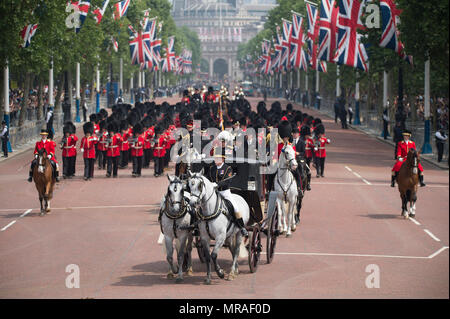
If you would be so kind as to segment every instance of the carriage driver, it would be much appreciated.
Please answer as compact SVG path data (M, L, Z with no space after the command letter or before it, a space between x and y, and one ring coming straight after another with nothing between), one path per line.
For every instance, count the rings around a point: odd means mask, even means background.
M47 155L48 159L49 159L53 169L53 175L58 183L59 181L59 166L56 160L55 155L56 143L50 139L49 135L49 131L42 129L40 134L42 139L36 143L34 153L35 157L31 163L29 174L28 182L32 182L33 169L37 162L37 155L40 149L45 148Z
M209 174L209 178L212 183L216 183L218 185L217 189L222 196L231 203L233 202L229 186L232 175L232 168L225 163L225 159L224 150L218 147L219 148L214 149L214 163L211 168ZM236 218L235 222L240 229L241 233L244 237L248 237L248 233L246 229L240 212L234 212Z
M404 130L403 135L404 140L399 142L397 145L397 160L392 170L391 187L395 187L395 182L400 170L402 165L406 160L409 149L413 149L416 150L416 146L414 142L410 140L411 134L410 130ZM420 186L422 187L426 186L423 180L424 179L423 174L423 168L420 162L418 165Z

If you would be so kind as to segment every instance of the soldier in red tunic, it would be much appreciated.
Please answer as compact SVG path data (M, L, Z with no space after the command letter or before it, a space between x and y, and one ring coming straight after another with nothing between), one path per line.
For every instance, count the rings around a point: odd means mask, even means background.
M100 134L99 141L97 145L97 150L99 154L97 155L98 159L99 170L100 169L105 169L106 165L106 156L107 148L106 146L108 142L107 143L108 136L108 132L106 128L106 122L107 121L103 120L99 122L100 131L101 129Z
M124 169L128 167L128 162L129 158L128 158L130 147L128 139L131 137L128 133L128 122L124 119L121 123L121 136L122 138L120 144L120 160L121 158L120 164L120 168Z
M53 170L53 174L56 181L59 182L59 168L58 163L55 156L56 143L51 140L52 132L42 129L40 134L42 139L36 143L34 153L35 157L32 162L30 168L28 182L32 182L33 169L37 162L37 155L40 149L46 149L47 156L50 161L52 165Z
M162 128L158 126L158 127L155 128L155 144L153 148L154 168L154 176L157 177L161 176L163 173L164 166L165 146L165 141Z
M392 170L391 187L395 187L395 182L401 167L406 160L409 149L413 149L416 150L416 146L414 142L410 140L411 132L406 129L403 133L404 140L399 142L397 145L397 160ZM420 162L418 165L420 186L422 187L426 186L423 180L424 179L423 174L423 168Z
M324 135L324 126L320 123L315 129L314 131L317 138L316 143L314 148L316 161L316 169L317 173L316 177L318 178L320 177L324 177L324 168L326 156L326 152L325 145L330 143L330 139L326 138Z
M140 177L141 174L143 155L144 139L143 128L142 124L138 123L134 126L133 133L133 138L130 146L131 148L131 154L133 165L132 177Z
M83 130L85 135L81 141L80 147L83 154L85 168L84 169L84 180L91 180L94 176L94 169L96 153L95 151L95 147L98 141L97 136L93 135L94 131L94 126L92 122L88 122L83 125Z
M75 174L75 167L77 151L76 150L76 144L79 138L75 135L76 129L75 125L71 122L66 122L63 128L64 137L61 142L62 155L63 161L63 178L72 178Z
M119 145L123 137L118 132L118 127L117 123L113 122L108 125L108 129L109 137L107 147L107 170L106 177L110 177L112 172L113 178L117 178L118 167L118 163L120 152Z

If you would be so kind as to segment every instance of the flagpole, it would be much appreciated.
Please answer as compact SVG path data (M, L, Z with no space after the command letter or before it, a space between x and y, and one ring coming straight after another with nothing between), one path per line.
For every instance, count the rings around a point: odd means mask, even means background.
M133 104L134 102L133 86L134 75L132 73L130 80L130 103Z
M316 78L315 93L316 91L315 98L315 106L318 110L318 103L319 103L317 98L319 95L319 81L320 73L318 67L319 69L319 65L318 64L320 63L318 60L317 65L316 74Z
M9 134L10 124L10 116L9 95L9 71L8 60L6 60L6 64L4 70L4 76L3 80L4 84L4 120L6 123L7 129ZM8 152L13 152L9 139L8 140L7 144Z
M302 100L301 97L301 74L300 69L301 68L297 69L297 82L298 96L298 100L300 104Z
M340 68L338 64L337 66L337 70L336 68L337 73L336 86L336 97L339 98L341 94L340 83Z
M80 121L80 113L79 115L80 107L80 64L78 61L76 64L76 119L75 121L79 123Z
M99 63L97 63L96 74L96 87L97 85L96 92L97 90L96 99L96 113L98 113L100 109L100 95L101 91L100 78L100 67Z
M306 70L305 73L305 93L306 97L305 102L306 100L306 104L309 108L308 90L308 84L309 80L308 79L308 74Z
M425 74L424 93L424 97L425 103L424 108L425 126L424 135L425 133L424 139L424 143L422 147L422 154L428 154L432 153L432 148L430 142L430 105L430 57L428 53L428 57L425 63Z
M123 95L123 59L121 56L120 60L120 64L119 77L119 96L122 97Z
M360 119L360 94L359 77L359 73L357 70L356 75L355 96L355 116L353 124L355 125L359 125L361 124Z

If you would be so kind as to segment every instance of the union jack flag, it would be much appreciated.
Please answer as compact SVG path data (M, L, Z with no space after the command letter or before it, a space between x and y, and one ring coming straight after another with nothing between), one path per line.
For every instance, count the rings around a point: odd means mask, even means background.
M278 71L280 67L280 63L282 51L281 41L282 42L281 36L278 31L279 31L279 27L277 27L277 34L276 38L273 39L273 46L274 44L273 54L271 58L272 65L271 66L272 71Z
M338 35L338 45L335 57L335 62L357 68L367 72L369 67L368 62L368 56L364 45L361 41L362 35L357 33L358 29L365 29L361 21L361 17L365 3L365 0L341 0L339 4Z
M168 38L168 45L166 49L166 55L164 59L163 58L162 71L165 72L171 72L174 70L175 64L175 59L174 44L175 38L176 37L172 36Z
M293 12L293 18L291 35L290 58L291 66L295 68L299 68L307 72L307 59L304 51L303 46L305 42L305 36L303 30L303 17L297 13Z
M93 11L94 17L95 21L96 19L97 24L101 24L100 23L103 17L105 11L108 5L110 0L104 0L102 7L103 8L97 8Z
M183 74L187 74L192 73L192 52L188 50L184 49L183 48L182 57L181 55L182 60L182 64Z
M404 51L404 47L403 43L399 40L399 31L397 27L399 21L399 17L402 11L397 8L394 0L381 0L380 3L382 22L382 29L383 31L379 46L381 47L388 48L393 50L403 59L412 65L412 56L406 55Z
M271 44L269 40L264 40L262 44L262 67L261 72L267 75L270 72L271 68L271 57L270 52Z
M306 4L307 18L308 26L307 39L309 58L309 62L313 70L318 70L321 72L326 72L327 68L326 62L318 60L318 47L319 29L318 10L316 5L305 0Z
M90 6L90 0L85 0L87 1L80 0L82 1L78 1L72 2L72 5L78 10L79 14L79 18L80 24L78 28L75 28L76 33L79 33L81 29L88 14Z
M29 47L32 38L35 34L38 26L38 24L30 24L26 26L25 26L21 32L20 33L21 37L23 41L22 47L24 48Z
M290 68L289 62L290 52L291 42L292 24L290 21L283 19L283 23L282 40L281 44L282 48L282 53L280 61L280 70L286 70Z
M129 45L130 43L131 64L141 65L147 61L153 61L152 57L150 43L150 34L144 30L144 32L136 32L131 25L128 27L130 35L130 38Z
M113 43L113 48L115 52L118 52L118 42L113 38L115 37L111 37L112 45Z
M131 1L132 0L125 0L115 4L115 8L114 19L116 20L126 15L128 7Z
M337 42L337 21L339 13L339 9L336 5L336 0L322 0L320 5L319 32L319 40L318 59L326 61L334 62L333 58L335 53Z

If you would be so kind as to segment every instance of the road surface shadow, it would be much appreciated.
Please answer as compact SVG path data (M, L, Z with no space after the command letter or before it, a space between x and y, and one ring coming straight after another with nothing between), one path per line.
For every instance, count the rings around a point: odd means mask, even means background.
M120 277L118 282L112 284L112 286L143 286L172 285L176 285L175 279L167 279L167 275L169 267L167 262L164 259L159 261L136 265L132 267L132 271L140 273L140 274L125 276ZM199 261L194 254L193 267L194 276L188 277L185 275L183 284L200 285L204 285L204 280L206 277L206 266ZM239 260L239 276L250 274L246 260ZM231 265L231 260L219 259L219 264L224 270L226 274L229 272ZM212 266L212 278L211 285L218 285L224 280L219 278L214 270Z
M357 216L364 217L374 219L403 219L403 217L399 214L369 214L365 215L359 215Z

